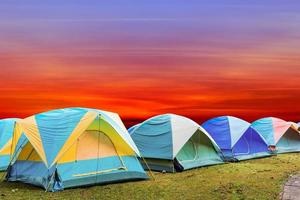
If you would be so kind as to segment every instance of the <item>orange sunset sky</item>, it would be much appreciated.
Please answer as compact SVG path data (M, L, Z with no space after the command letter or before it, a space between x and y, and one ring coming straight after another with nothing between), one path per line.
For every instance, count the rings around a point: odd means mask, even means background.
M32 0L21 2L13 1L1 1L0 13L0 118L13 117L24 117L51 109L76 106L96 108L119 113L128 126L154 115L164 113L176 113L191 117L200 123L212 117L222 115L233 115L251 121L261 117L274 116L287 120L300 121L300 26L299 1L236 1L184 1L174 0L132 1L128 0L96 1L87 2L83 0L68 1L48 0L42 1Z

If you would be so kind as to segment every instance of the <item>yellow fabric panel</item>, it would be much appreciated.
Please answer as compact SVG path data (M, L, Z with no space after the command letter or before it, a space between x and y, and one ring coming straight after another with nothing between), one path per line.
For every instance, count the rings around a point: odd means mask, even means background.
M11 149L12 145L11 147L12 143L12 139L10 139L0 151L0 155L10 155Z
M135 155L135 153L134 151L127 143L117 132L109 123L102 119L99 120L95 120L88 129L89 130L99 130L107 135L113 143L116 149L119 156L124 156ZM100 129L99 127L100 125Z
M73 162L76 160L86 160L100 158L115 156L119 156L118 155L114 146L114 145L110 139L104 134L100 132L96 131L85 131L80 137L72 146L62 157L57 163Z
M29 141L23 148L19 155L19 156L17 160L21 160L38 161L42 161L41 159L34 148L33 147Z
M31 145L29 141L23 148L19 155L17 160L27 160L28 156L29 156L33 149L32 145Z
M11 154L12 156L15 152L15 150L17 143L19 140L22 134L22 129L19 123L17 121L14 128L14 131L12 141Z
M34 150L28 159L30 161L35 161L42 162L42 161L40 157L35 150Z
M90 125L95 119L98 115L98 113L96 112L90 111L85 114L85 115L80 121L76 127L70 135L70 136L56 157L53 162L50 166L51 166L64 155L64 154L73 144L77 139Z
M58 163L61 163L72 162L76 160L77 148L77 142L75 142L62 156L58 161Z
M108 137L103 134L103 133L96 131L88 131L82 136L84 137L81 137L77 147L77 159L79 160L83 160L100 158L113 156L117 156L117 153L113 144Z
M23 132L26 136L41 158L47 167L48 165L47 160L45 154L42 142L37 125L36 121L34 116L21 120L20 119L19 123L21 127Z

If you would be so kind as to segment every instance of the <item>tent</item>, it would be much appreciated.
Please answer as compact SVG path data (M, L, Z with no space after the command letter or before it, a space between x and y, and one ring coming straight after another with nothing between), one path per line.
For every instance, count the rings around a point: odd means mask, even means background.
M211 137L206 133L204 129L195 122L185 117L173 114L164 114L148 119L131 130L130 134L148 165L151 170L172 172L185 170L197 167L218 164L223 162L219 154L219 149Z
M128 129L129 134L132 132L134 132L132 131L140 125L141 124L137 124L133 126Z
M299 152L300 150L300 135L299 133L291 123L289 123L281 119L271 117L267 118L260 119L252 123L252 127L264 137L270 147L272 147L278 153L295 152Z
M270 155L267 144L263 137L256 131L252 128L250 123L238 118L230 116L222 116L215 118L211 119L202 124L202 126L210 135L214 139L221 150L226 161L236 161L249 159L268 156Z
M299 133L300 131L300 123L291 122L294 127L294 128L298 130Z
M11 151L11 145L14 127L15 125L15 121L18 119L2 119L4 120L0 120L0 171L6 170L7 167L9 163Z
M147 176L136 156L139 152L118 115L117 114L99 110L79 108L68 108L66 109L55 110L29 117L16 123L12 145L13 156L7 174L7 181L18 181L31 184L45 188L46 191L56 191L79 186L99 184L104 184L129 180L147 179Z
M296 129L294 130L300 131L300 127L299 124L298 124L294 122L288 122L291 126L291 128Z

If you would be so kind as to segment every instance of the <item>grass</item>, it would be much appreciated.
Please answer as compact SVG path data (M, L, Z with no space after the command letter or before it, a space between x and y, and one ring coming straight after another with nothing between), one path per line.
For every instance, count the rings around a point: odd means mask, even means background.
M279 199L283 183L288 179L289 175L300 172L300 154L284 154L272 157L241 162L201 168L173 174L167 174L155 173L156 180L123 183L83 188L71 189L55 193L45 193L42 189L20 183L14 183L0 182L0 199L11 199L15 200L20 199L124 199L128 200L135 199L195 199L257 199L261 200L266 199Z

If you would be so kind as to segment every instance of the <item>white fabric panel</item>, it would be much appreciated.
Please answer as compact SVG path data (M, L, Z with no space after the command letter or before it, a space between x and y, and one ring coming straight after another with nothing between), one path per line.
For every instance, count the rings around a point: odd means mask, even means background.
M230 129L231 131L231 146L233 147L236 143L242 136L251 125L251 124L245 121L235 117L228 117Z
M127 130L120 117L117 113L116 113L105 111L102 112L106 114L117 123L123 131L127 132Z
M173 136L172 134L173 148L173 157L174 159L180 150L189 139L190 139L200 126L200 125L195 122L192 120L185 117L180 116L172 114L171 115L171 124L172 130Z

